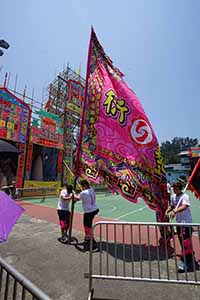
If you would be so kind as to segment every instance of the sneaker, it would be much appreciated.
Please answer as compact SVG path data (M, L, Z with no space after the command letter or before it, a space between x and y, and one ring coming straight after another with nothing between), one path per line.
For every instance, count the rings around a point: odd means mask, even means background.
M58 240L60 242L65 243L67 241L67 237L59 237Z
M85 243L84 243L83 247L84 245L84 251L90 251L90 245Z
M96 245L95 247L93 246L92 252L94 253L95 252L99 252L99 249Z
M83 247L84 251L89 251L90 249L90 240L85 239L83 243Z
M67 242L68 241L68 237L66 236L65 237L64 236L62 240L64 241L62 242Z
M177 269L178 273L184 273L185 271L185 265L183 261L180 261L178 265L178 271Z
M93 246L92 250L98 250L98 246L97 242L93 239Z

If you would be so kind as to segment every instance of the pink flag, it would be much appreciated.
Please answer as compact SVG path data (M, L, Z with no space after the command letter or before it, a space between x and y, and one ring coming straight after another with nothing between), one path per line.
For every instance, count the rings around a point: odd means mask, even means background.
M200 158L199 158L194 168L190 177L189 176L188 184L189 188L195 195L199 200L200 198Z
M104 181L112 191L117 191L124 197L130 201L137 202L138 198L143 198L149 207L161 212L160 219L162 219L163 214L167 207L168 203L164 165L159 145L151 125L140 102L135 94L128 86L123 79L123 75L113 64L109 57L107 56L92 29L89 49L86 86L85 100L83 108L83 114L76 163L76 172L81 175L95 182L99 182Z

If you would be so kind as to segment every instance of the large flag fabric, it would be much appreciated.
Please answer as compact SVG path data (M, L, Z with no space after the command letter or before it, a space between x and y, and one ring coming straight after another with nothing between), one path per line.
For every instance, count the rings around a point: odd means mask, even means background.
M195 168L194 168L192 173L188 181L188 186L190 190L194 193L196 197L200 199L200 159L198 159L198 161L195 166Z
M99 42L93 29L92 28L89 48L85 98L76 160L75 171L77 175L82 176L93 182L99 183L103 182L113 191L119 192L123 197L132 202L136 203L141 197L149 207L160 212L160 220L163 218L168 202L164 164L159 145L151 125L140 102L135 94L128 86L123 79L123 74L115 67Z
M12 199L5 193L1 191L0 192L0 242L3 242L7 240L8 236L18 219L24 211L25 210L21 207Z

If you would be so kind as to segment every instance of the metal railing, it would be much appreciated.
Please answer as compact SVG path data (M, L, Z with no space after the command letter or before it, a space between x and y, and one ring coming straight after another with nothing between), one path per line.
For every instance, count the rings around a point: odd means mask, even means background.
M18 199L22 198L39 197L41 198L41 202L44 202L47 197L56 196L58 193L57 189L54 185L53 187L49 186L50 187L33 187L21 188L17 188L17 192L15 197Z
M12 185L8 185L10 186L5 186L0 188L0 191L2 191L9 195L13 198L15 199L30 198L37 197L41 198L41 202L44 202L46 198L50 197L54 197L59 195L59 190L60 192L61 188L56 188L55 186L51 187L52 186L44 187L34 187L20 188L16 188Z
M200 257L200 224L144 223L132 222L114 222L99 222L94 225L92 229L92 234L99 236L98 247L98 251L93 252L93 240L91 239L90 247L89 268L89 273L84 276L89 279L89 293L88 300L93 299L93 279L102 279L136 281L172 283L176 283L196 285L200 285L200 273L199 266L197 261ZM180 274L180 264L185 265L184 271ZM185 230L188 232L187 240L186 242L184 234ZM188 242L190 245L190 256L188 253ZM179 230L180 234L178 235L176 230ZM184 244L184 248L180 246Z
M51 298L38 288L30 281L11 266L4 260L0 257L0 299L8 300L12 299L13 300L51 300Z

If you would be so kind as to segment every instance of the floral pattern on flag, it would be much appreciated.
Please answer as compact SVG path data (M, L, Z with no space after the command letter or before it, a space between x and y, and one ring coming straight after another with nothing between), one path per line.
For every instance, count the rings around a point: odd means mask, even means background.
M149 207L158 211L163 216L168 204L168 199L166 185L166 179L163 158L155 134L139 100L135 94L128 86L123 79L123 75L118 69L114 67L110 58L106 55L93 30L92 29L88 61L88 68L89 72L87 80L87 89L85 107L83 118L83 130L81 138L81 142L80 159L78 163L78 168L79 174L94 182L98 183L103 181L112 191L117 191L126 199L133 202L137 202L138 198L143 198L146 203Z

